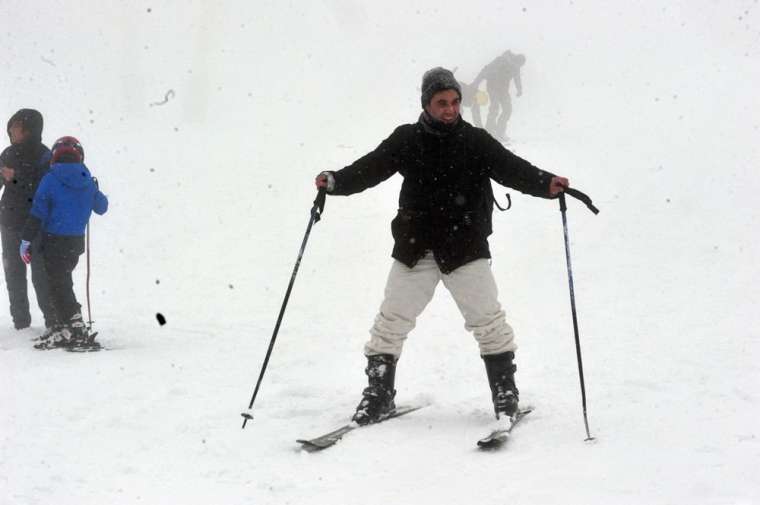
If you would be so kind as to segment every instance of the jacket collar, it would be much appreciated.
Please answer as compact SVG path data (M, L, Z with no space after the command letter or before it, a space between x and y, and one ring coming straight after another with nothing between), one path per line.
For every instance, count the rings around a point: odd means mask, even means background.
M460 114L455 123L451 124L447 124L437 120L431 116L424 109L420 116L418 122L425 132L440 137L447 137L456 132L462 127L463 121Z

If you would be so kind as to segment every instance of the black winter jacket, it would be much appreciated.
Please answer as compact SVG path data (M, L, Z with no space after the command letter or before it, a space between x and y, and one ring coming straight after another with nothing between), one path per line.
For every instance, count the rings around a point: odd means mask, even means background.
M30 134L26 141L20 144L13 144L6 148L0 155L0 166L6 166L15 170L15 176L12 181L6 182L0 176L0 186L5 186L0 202L0 224L5 227L20 231L24 226L30 210L34 196L41 179L48 170L51 153L49 149L42 143L41 138L43 123L42 116L38 111L31 109L21 109L8 121L8 131L15 121L21 121Z
M432 127L423 115L419 122L400 126L374 150L343 169L333 173L335 184L330 195L350 195L375 186L398 172L404 177L399 197L399 210L391 225L395 244L391 256L411 268L430 250L443 273L449 273L472 260L491 257L487 238L492 232L493 195L490 180L534 196L549 198L549 186L553 174L541 170L507 150L484 130L474 127L460 118L457 126L449 131L441 131Z

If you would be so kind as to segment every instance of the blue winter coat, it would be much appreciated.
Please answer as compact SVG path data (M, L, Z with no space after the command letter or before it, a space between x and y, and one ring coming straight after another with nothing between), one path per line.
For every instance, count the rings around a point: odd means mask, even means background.
M98 189L94 180L86 166L81 163L56 163L51 165L49 172L43 177L35 194L30 214L40 220L44 232L56 235L73 236L83 236L92 211L102 215L107 211L108 205L107 197Z

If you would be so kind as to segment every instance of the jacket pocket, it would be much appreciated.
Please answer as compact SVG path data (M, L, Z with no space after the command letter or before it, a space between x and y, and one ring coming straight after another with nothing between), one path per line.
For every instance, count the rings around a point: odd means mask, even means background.
M399 209L396 217L392 220L391 227L392 235L397 246L407 249L429 248L430 220L428 213L424 212L405 209Z

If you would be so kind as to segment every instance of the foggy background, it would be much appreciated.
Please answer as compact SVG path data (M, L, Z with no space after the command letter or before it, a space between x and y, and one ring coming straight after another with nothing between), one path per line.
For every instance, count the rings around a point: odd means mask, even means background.
M33 351L25 335L6 330L1 339L2 404L12 406L4 422L0 486L9 503L114 503L182 497L185 502L330 503L372 487L374 503L503 502L505 497L530 503L753 503L760 498L751 471L760 454L754 421L758 415L758 215L760 10L756 1L628 2L620 5L602 1L530 2L173 2L2 1L0 104L6 118L22 107L38 108L45 117L43 140L48 146L61 135L76 135L84 146L87 164L110 199L109 214L91 221L93 314L101 341L116 350L80 359ZM255 428L241 433L237 423L259 369L307 222L318 171L339 169L374 148L400 124L415 121L420 112L419 87L423 71L435 66L458 67L456 78L469 83L484 65L507 49L525 54L522 97L514 97L508 131L514 152L588 193L602 212L597 217L572 200L568 215L592 428L601 441L591 449L580 444L580 415L560 217L556 204L511 192L514 208L494 215L493 269L520 347L518 380L524 401L537 407L532 427L526 422L505 460L483 459L469 451L491 409L482 364L449 295L441 288L410 337L398 374L400 404L421 395L434 404L387 429L358 433L321 460L292 452L292 440L346 422L364 384L362 346L382 296L392 242L389 223L396 210L400 176L353 198L329 197L323 220L314 228L259 402ZM53 468L68 468L68 479L42 485ZM77 295L84 301L84 262L77 271ZM456 477L462 484L456 491L440 484ZM155 312L166 315L167 326L158 327ZM507 190L494 186L500 202Z

